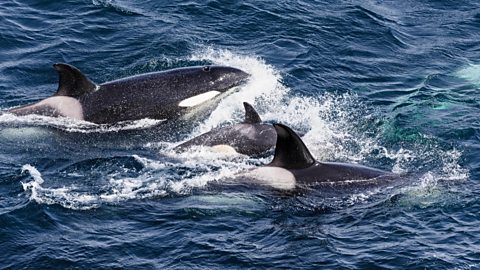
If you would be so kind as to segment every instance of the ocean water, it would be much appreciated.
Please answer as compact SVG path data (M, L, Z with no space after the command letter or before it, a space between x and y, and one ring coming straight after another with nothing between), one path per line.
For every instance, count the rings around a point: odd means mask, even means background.
M58 62L72 63L98 83L131 75L192 65L219 64L238 67L253 75L251 81L237 92L222 100L210 115L189 129L164 130L160 121L147 119L110 125L100 125L68 119L0 114L0 269L480 269L480 4L476 1L172 1L90 0L71 1L25 0L0 2L0 110L31 103L50 96L57 88L57 76L51 64ZM217 126L241 121L243 116L242 101L251 102L265 121L284 123L305 133L304 141L318 160L358 163L402 174L399 182L386 187L314 190L291 197L254 187L221 187L222 180L270 161L271 155L259 158L221 154L201 147L179 155L171 150L178 143Z

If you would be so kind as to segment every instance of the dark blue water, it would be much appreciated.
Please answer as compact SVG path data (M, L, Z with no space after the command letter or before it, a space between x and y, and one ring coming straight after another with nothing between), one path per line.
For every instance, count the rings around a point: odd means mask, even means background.
M0 3L0 108L5 109L46 98L56 91L57 78L52 63L63 62L74 64L97 83L141 73L201 64L220 64L238 67L252 74L252 80L238 92L224 99L209 117L194 125L194 129L164 130L160 122L147 119L110 126L96 125L85 122L36 116L17 117L9 114L0 114L0 268L5 269L264 269L480 269L480 6L477 1L272 1L151 1L107 0L39 1L4 1ZM177 143L219 125L240 121L242 117L242 101L252 102L266 121L285 123L305 133L305 141L317 159L358 163L404 174L398 185L366 189L316 190L295 196L285 196L268 190L229 187L221 188L222 180L269 161L272 157L252 158L216 153L202 147L180 155L170 151Z

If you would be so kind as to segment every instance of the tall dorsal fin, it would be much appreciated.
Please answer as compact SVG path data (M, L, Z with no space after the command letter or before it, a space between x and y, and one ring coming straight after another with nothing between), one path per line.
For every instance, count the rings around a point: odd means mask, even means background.
M262 121L260 117L256 111L251 104L247 103L248 102L243 102L243 103L245 110L245 119L243 123L248 124L252 124L261 123Z
M59 75L59 85L56 93L54 94L57 96L67 96L77 98L85 94L90 93L96 90L97 85L87 78L80 70L73 66L66 64L58 63L53 65L57 71Z
M274 124L274 127L277 133L277 139L274 157L273 161L268 165L290 169L301 169L306 168L314 164L316 161L311 154L303 142L297 134L293 130L286 126L282 124Z

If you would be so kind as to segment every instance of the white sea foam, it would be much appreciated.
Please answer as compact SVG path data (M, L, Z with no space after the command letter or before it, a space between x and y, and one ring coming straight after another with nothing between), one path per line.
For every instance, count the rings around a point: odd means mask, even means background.
M51 117L39 115L32 115L18 116L8 113L0 114L0 124L31 125L37 127L53 127L67 132L78 133L101 133L116 132L130 130L146 129L155 126L164 121L162 120L148 119L148 118L132 121L121 122L114 124L95 124L90 122L63 117Z
M453 149L445 152L441 155L442 167L442 178L446 180L456 180L454 181L463 180L467 180L469 177L469 170L460 166L460 160L463 153L457 149Z
M222 158L214 158L215 155L208 155L209 164L203 161L198 162L206 152L199 151L193 159L191 155L188 159L177 163L161 162L136 155L132 156L144 166L146 172L135 177L123 177L114 172L103 176L108 179L107 184L89 186L88 188L80 187L76 184L63 184L59 186L50 186L35 167L27 164L22 167L22 171L27 171L33 179L22 184L24 191L31 193L29 199L41 204L57 204L69 209L86 210L99 207L104 204L119 203L127 200L159 197L163 197L169 194L176 194L180 195L189 194L193 188L202 188L210 182L232 177L237 173L245 168L245 164Z
M30 199L31 199L35 200L38 196L38 191L41 187L40 185L44 182L39 171L34 167L29 164L27 164L22 167L22 172L28 171L31 176L32 176L33 180L33 181L26 183L21 183L23 187L24 190L31 190L31 195Z
M431 170L418 176L418 179L400 190L400 193L404 195L398 204L405 206L412 206L424 208L440 203L443 204L448 204L454 199L445 185L438 184L447 181L466 181L469 177L469 172L466 168L462 168L459 164L459 160L461 157L461 152L456 149L453 149L449 151L444 151L436 150L438 156L433 157L431 153L426 157L431 158L438 158L440 168L435 170Z
M346 204L349 205L353 205L367 201L370 197L380 192L380 189L372 189L374 190L364 191L366 192L355 193L347 197Z
M28 171L33 180L22 184L24 190L30 192L30 199L41 204L57 204L67 208L81 210L86 210L98 207L105 203L116 203L130 199L139 198L161 197L167 194L165 182L160 180L143 175L137 178L121 178L117 179L111 178L108 185L104 187L98 187L102 192L93 190L85 191L75 185L56 187L45 187L41 184L45 183L40 172L34 167L27 164L22 167L22 171Z
M278 104L288 91L280 82L281 77L273 67L267 64L260 58L235 54L229 51L223 50L216 50L208 48L193 54L190 60L195 61L200 61L205 60L210 61L216 64L236 67L252 75L246 86L242 86L240 90L224 98L217 107L211 114L209 118L200 125L198 132L206 132L221 123L230 121L235 116L243 115L243 109L242 102L248 102L252 104L263 103L268 102L271 108Z
M459 77L464 79L480 87L480 65L476 64L469 64L468 66L464 67L456 72L455 74Z
M107 8L112 8L118 12L128 14L145 14L142 10L132 7L128 5L122 1L114 0L92 0L92 3L97 6L101 6Z
M191 60L197 61L201 60L213 62L215 64L233 66L241 69L252 75L249 83L239 91L223 99L207 120L200 124L190 137L206 132L219 125L226 123L243 121L243 101L251 103L259 113L264 121L283 123L303 131L308 131L304 139L306 143L318 159L327 159L334 160L339 158L337 154L341 153L343 159L354 160L361 160L363 156L355 156L353 152L345 153L343 145L335 142L347 139L353 142L358 140L358 134L353 134L348 130L351 126L346 119L352 113L349 109L354 102L356 97L349 95L338 96L326 94L317 99L290 95L290 89L282 84L282 77L280 73L261 59L256 57L235 54L229 51L207 48L198 52L192 56ZM333 120L329 119L333 113L338 119ZM370 142L365 142L363 146L368 146ZM362 138L364 142L368 138Z

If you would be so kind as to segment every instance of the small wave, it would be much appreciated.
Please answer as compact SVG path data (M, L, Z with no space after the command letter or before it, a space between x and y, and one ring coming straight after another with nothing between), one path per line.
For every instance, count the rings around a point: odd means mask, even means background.
M378 192L372 191L368 191L366 192L358 193L350 195L347 199L346 202L348 205L352 205L363 202L367 201L371 196L377 193Z
M102 187L106 191L94 193L92 190L86 191L81 191L81 189L74 185L59 187L43 187L44 181L37 169L29 165L24 165L23 169L29 172L33 178L33 182L21 183L25 191L31 192L30 199L40 204L56 204L68 209L83 210L87 210L97 208L106 203L117 203L125 200L137 198L138 199L156 197L161 197L166 195L166 191L161 188L161 183L146 181L149 179L139 178L109 179L109 187Z
M455 202L457 196L454 191L448 188L450 181L466 181L469 177L469 171L458 164L462 154L458 149L451 149L453 150L443 152L438 149L438 155L430 158L437 158L439 170L437 169L430 170L411 180L411 184L399 190L399 192L394 195L398 204L404 206L426 208L441 204L442 205L448 205ZM417 176L411 174L408 178L413 178Z
M122 14L129 15L143 15L143 13L139 10L132 7L126 5L115 0L92 0L92 3L96 6L101 6L105 8L112 9L117 12Z
M72 188L65 187L59 188L45 188L41 186L45 182L40 172L34 167L28 164L27 164L22 167L22 172L26 171L33 177L33 181L25 183L21 183L23 187L24 191L31 191L30 199L40 204L59 204L66 208L85 210L95 208L97 207L95 196L75 192L71 192Z
M45 183L40 172L34 167L29 164L25 164L27 165L22 166L22 173L26 171L32 176L33 180L33 181L26 183L21 182L22 185L24 190L30 190L31 192L30 200L37 200L38 197L39 199L38 192L41 188L41 184Z

